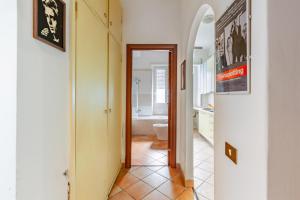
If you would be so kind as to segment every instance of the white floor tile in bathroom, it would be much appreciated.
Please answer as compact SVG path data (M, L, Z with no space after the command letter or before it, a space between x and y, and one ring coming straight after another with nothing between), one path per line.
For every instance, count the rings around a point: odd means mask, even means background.
M199 133L195 132L194 133L194 171L195 189L199 198L199 199L208 200L214 200L214 152L213 148Z

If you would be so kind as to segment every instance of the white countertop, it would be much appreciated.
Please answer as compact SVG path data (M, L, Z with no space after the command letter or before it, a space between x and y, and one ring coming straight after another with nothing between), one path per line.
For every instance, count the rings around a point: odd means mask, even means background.
M208 111L203 108L194 107L193 109L196 110L207 113L213 115L214 115L214 111L212 112Z

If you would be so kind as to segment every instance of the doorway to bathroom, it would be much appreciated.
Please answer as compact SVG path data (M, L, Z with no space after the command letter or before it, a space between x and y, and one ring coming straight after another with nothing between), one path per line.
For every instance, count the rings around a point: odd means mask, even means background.
M177 96L177 45L159 45L129 44L127 47L127 59L126 104L126 154L125 165L128 169L132 166L167 166L176 167L176 118Z

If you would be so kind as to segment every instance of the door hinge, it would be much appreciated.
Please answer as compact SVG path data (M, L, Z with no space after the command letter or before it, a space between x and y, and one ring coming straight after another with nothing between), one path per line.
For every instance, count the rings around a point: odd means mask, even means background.
M77 20L78 14L78 3L79 2L75 1L75 16Z
M68 189L67 193L68 197L68 200L71 200L71 185L69 181L68 183Z

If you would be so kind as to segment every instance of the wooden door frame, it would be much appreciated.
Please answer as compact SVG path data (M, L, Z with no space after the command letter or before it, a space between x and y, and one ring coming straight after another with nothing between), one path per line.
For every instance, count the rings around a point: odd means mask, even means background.
M132 138L132 70L132 54L134 50L169 50L169 89L168 122L169 126L168 131L169 131L168 138L168 165L173 168L176 168L176 130L177 122L176 124L177 116L177 44L127 44L127 48L126 75L126 140L125 168L131 168Z

